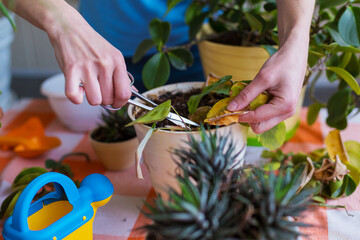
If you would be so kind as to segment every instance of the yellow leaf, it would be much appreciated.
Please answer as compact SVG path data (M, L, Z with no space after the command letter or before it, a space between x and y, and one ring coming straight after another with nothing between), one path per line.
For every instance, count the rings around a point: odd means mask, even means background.
M241 111L231 112L227 110L227 107L230 102L234 99L233 97L229 97L221 100L216 103L211 109L208 113L205 120L203 121L211 125L228 125L235 122L238 122L238 116L246 113L245 111Z
M330 158L331 158L334 162L336 158L335 156L337 155L343 163L349 162L349 159L343 143L341 138L340 131L338 130L333 130L329 132L329 133L325 138L325 145Z
M359 166L353 163L358 163L358 161L354 156L356 155L352 154L351 155L353 159L349 158L349 156L344 145L341 138L340 131L338 130L333 130L326 136L325 141L326 148L330 158L335 161L337 155L345 166L350 170L349 174L358 185L360 182L360 169L356 167ZM349 143L346 144L350 147Z

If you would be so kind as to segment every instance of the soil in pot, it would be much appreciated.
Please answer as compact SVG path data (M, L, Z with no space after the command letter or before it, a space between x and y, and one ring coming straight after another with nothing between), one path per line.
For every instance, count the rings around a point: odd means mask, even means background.
M178 93L170 92L165 92L158 96L148 96L148 98L157 104L160 104L168 100L171 100L171 104L175 109L177 113L181 116L192 120L188 110L187 102L191 96L201 93L202 90L198 88L198 89L195 88L191 90L186 92L176 92ZM211 107L217 102L227 96L218 94L208 94L203 97L200 102L198 107L208 106ZM164 121L157 123L156 127L161 127L176 126L175 124L166 119ZM138 118L147 112L146 110L141 110L136 113L135 118ZM197 130L198 128L192 126L192 130ZM210 128L214 128L217 126L210 126ZM151 124L147 125L151 127Z
M276 45L276 42L272 39L271 35L265 35L260 38L259 34L256 34L255 32L243 34L243 33L236 31L227 31L213 37L208 38L207 40L211 42L217 43L234 46L241 46L245 47L247 46L251 46L270 45ZM244 36L249 36L246 38L242 37Z

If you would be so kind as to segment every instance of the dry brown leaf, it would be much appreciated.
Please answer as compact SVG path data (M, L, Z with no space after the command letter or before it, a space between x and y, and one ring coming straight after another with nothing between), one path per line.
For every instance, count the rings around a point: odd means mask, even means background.
M335 161L332 160L327 158L323 159L322 166L318 169L315 171L314 175L316 179L326 183L328 183L332 181L342 180L344 176L348 174L350 172L347 168L342 162L338 156L336 154L335 159Z
M312 160L308 157L305 159L307 160L307 164L302 174L300 180L301 178L301 183L297 192L301 192L300 191L311 179L315 171L315 169Z

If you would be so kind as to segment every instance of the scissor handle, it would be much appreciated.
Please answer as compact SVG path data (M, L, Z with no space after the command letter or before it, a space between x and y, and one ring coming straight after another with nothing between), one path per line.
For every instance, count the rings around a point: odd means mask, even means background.
M117 108L112 107L112 105L105 105L101 104L100 106L107 110L114 111L120 110L123 107ZM129 72L127 72L128 76L130 80L130 87L132 87L134 83L135 80L134 79L133 75ZM132 93L136 92L133 89L132 88Z
M129 78L131 82L130 83L130 87L133 86L135 80L134 79L133 75L129 72L127 72Z
M133 89L131 89L133 95L142 100L149 103L155 107L157 104L153 102L149 99L145 97L141 94L137 92ZM103 104L99 105L105 109L112 111L116 111L121 109L121 107L119 108L115 108L110 105L101 105ZM133 86L135 80L134 79L133 75L131 73L127 72L128 75L130 80L131 80L130 86Z

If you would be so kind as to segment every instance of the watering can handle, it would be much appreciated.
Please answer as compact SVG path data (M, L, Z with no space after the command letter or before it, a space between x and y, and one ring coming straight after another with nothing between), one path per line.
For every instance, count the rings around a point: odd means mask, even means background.
M66 176L62 174L54 172L50 172L41 175L35 179L24 189L16 203L13 213L13 218L12 222L13 228L21 232L27 231L29 228L27 219L30 206L32 201L38 190L44 186L49 183L56 183L62 187L68 200L70 204L74 206L74 204L79 198L79 194L78 190L76 186L72 180ZM60 190L56 188L56 191Z

